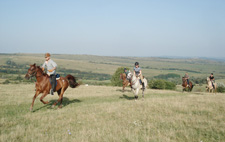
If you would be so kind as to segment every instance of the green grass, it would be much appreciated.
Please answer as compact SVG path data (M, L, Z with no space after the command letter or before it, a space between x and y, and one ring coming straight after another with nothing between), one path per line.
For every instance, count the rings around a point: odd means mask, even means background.
M51 104L58 98L56 94L54 96L48 95L45 99L51 102L47 105L42 104L39 100L40 96L36 99L34 107L34 112L30 112L29 109L34 92L34 84L11 84L9 85L0 85L1 92L0 99L0 141L17 141L21 142L32 141L66 141L91 141L89 142L110 141L134 142L141 141L184 142L221 142L225 140L225 103L225 94L216 93L216 95L207 93L183 93L176 91L146 90L145 99L133 100L133 94L128 87L125 92L121 92L122 87L90 86L81 86L75 89L68 88L64 96L63 109L52 109ZM141 97L140 92L138 97Z

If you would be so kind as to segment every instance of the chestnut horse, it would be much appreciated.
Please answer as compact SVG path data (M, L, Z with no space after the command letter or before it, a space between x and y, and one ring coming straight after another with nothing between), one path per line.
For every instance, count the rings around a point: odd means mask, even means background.
M46 103L43 99L50 93L51 85L49 80L49 76L45 73L42 70L39 66L36 66L36 64L30 65L30 69L29 67L27 74L25 76L26 79L30 79L31 77L35 76L37 81L35 86L36 90L30 109L30 111L32 111L34 103L35 100L38 95L42 93L40 100L43 104L48 104L48 100ZM75 88L80 85L77 83L75 78L71 75L67 75L66 77L60 77L59 81L58 79L57 81L57 85L55 90L57 91L59 98L52 106L53 107L54 107L60 102L59 108L61 108L62 107L63 95L66 90L68 87L69 85L71 88Z
M192 91L192 90L194 86L191 81L189 81L189 85L188 87L187 81L183 76L182 80L183 82L182 87L183 85L183 91L187 90L185 89L188 88L188 91Z
M120 75L120 79L124 80L123 81L123 93L125 88L127 86L131 86L131 83L127 80L126 75L125 73L121 73Z

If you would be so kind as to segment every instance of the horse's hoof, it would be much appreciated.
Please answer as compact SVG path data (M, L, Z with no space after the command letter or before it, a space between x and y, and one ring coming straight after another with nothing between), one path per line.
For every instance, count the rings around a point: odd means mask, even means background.
M53 108L56 106L54 105L50 106Z
M32 106L30 109L31 113L33 110Z

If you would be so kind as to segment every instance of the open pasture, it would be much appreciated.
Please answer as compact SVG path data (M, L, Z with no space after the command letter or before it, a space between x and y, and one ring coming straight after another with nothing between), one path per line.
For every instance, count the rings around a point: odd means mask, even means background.
M22 142L41 141L72 142L76 141L83 142L111 141L132 142L152 141L171 142L223 142L225 139L225 94L218 93L217 95L202 92L182 93L177 91L155 90L147 89L143 101L139 92L139 101L133 101L134 96L128 87L125 92L121 92L122 87L90 86L81 86L75 89L70 88L65 92L63 105L63 109L51 108L51 104L59 97L55 94L54 96L49 95L44 99L51 102L47 105L42 104L39 100L40 96L36 99L34 106L34 111L30 113L29 109L34 92L34 84L17 84L1 85L0 86L1 93L0 98L0 141L4 142L9 141Z

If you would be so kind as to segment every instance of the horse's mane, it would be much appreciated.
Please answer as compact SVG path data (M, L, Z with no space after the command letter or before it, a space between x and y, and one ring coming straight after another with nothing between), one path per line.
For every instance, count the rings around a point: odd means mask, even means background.
M37 69L45 76L46 76L48 75L44 72L43 71L40 66L37 66Z

